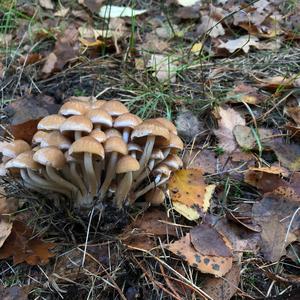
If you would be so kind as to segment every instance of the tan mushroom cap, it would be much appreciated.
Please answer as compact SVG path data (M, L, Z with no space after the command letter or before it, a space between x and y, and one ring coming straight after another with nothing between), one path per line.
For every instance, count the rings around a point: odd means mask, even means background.
M36 145L41 143L44 139L45 141L46 136L50 133L43 131L38 131L33 135L32 140L32 144Z
M122 138L122 134L116 129L112 128L108 129L105 132L107 138L114 137L118 137Z
M71 146L69 150L69 154L72 155L72 154L85 153L89 153L97 155L103 158L105 157L104 149L102 145L93 138L89 136L85 136L75 141Z
M128 155L124 155L126 156L121 157L118 162L116 168L116 173L118 174L125 173L129 172L138 171L140 167L139 162L134 158Z
M61 124L65 122L66 118L61 115L55 114L44 117L38 124L37 127L38 130L48 130L46 131L53 130L59 130Z
M91 109L86 113L86 117L90 119L93 124L97 124L102 125L106 127L112 127L113 123L113 121L111 116L109 113L102 109Z
M59 114L66 116L77 115L84 115L90 108L90 106L88 102L78 101L68 101L62 105L59 111Z
M86 132L90 133L91 132L93 128L93 124L92 123L86 116L79 115L77 116L72 116L67 119L61 124L60 129L61 132L70 131L77 131Z
M26 142L22 140L16 140L12 142L4 142L4 143L1 147L3 156L9 157L10 158L14 158L18 155L23 152L28 151L31 149L30 145Z
M165 196L164 192L159 188L156 187L150 191L145 195L145 200L150 203L154 206L158 206L162 204L164 202Z
M20 154L15 158L7 162L5 166L7 168L19 168L17 169L27 168L35 170L39 169L41 166L40 164L33 160L34 151L30 150Z
M40 144L41 148L43 148L53 146L63 150L64 149L69 149L72 143L71 142L69 139L59 132L57 131L53 131L55 132L48 133L48 135L42 140Z
M41 165L48 166L52 167L56 169L61 169L65 166L66 161L65 157L62 151L57 148L53 147L49 147L47 148L42 148L35 152L33 156L33 160L41 164Z
M129 112L125 105L120 102L121 101L115 100L112 100L108 101L100 108L108 112L111 116L116 117L118 116Z
M106 134L101 130L99 129L94 129L94 131L93 129L89 135L90 136L97 140L100 143L104 143L107 138Z
M135 115L130 113L126 113L119 116L115 119L114 124L113 126L116 128L126 128L126 127L130 128L134 128L138 125L142 123L142 119Z
M150 158L152 159L159 160L157 159L163 160L164 158L163 152L158 148L154 148L151 154Z
M181 159L178 155L172 154L170 154L162 163L166 165L170 168L174 170L176 170L180 169L183 165L183 163Z
M145 137L150 136L155 136L160 138L161 141L168 142L170 138L169 130L162 126L157 122L148 120L148 121L142 123L136 127L133 131L131 135L131 139L136 139Z
M90 104L92 110L93 109L98 109L102 107L107 101L105 100L97 100L95 101Z
M117 152L121 154L126 155L128 154L128 150L127 145L123 140L122 138L118 137L109 137L104 144L104 148L106 153L113 152Z
M143 152L142 146L141 148L138 144L133 143L129 143L128 146L128 151L130 152L132 151Z
M176 135L170 132L170 139L168 143L164 142L160 144L162 148L170 148L181 151L184 147L184 145L181 139Z
M177 135L177 129L176 127L172 122L165 118L156 118L154 119L160 123L160 124L166 128L172 133Z
M157 166L153 171L153 175L156 176L162 174L166 176L170 176L171 172L171 171L168 166L164 165L165 164L161 164Z

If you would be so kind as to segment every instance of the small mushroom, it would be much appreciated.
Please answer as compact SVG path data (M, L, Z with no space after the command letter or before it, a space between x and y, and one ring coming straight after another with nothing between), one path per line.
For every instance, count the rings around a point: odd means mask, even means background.
M84 115L90 108L89 102L79 101L68 101L62 105L59 111L59 114L66 116L79 115Z
M177 170L183 167L183 163L181 159L178 155L174 154L170 154L167 158L162 161L161 163L167 166L172 170Z
M112 100L108 101L104 104L100 108L106 111L114 118L115 118L121 115L129 112L126 106L119 101L117 100Z
M58 131L54 131L50 133L48 133L42 140L41 138L40 147L43 148L53 146L63 150L69 149L71 145L71 141L66 137L59 132Z
M139 165L138 161L134 158L128 155L124 155L118 162L116 168L116 173L119 174L125 174L118 185L118 186L115 199L115 203L118 208L121 208L131 188L133 180L132 172L135 171L139 170Z
M110 157L106 170L106 176L104 181L100 189L100 198L102 201L115 175L115 170L118 159L119 154L123 155L127 155L128 151L126 143L124 142L122 138L118 137L111 137L106 140L104 145L105 153L111 153Z
M109 128L111 129L107 129L105 132L105 134L107 138L114 137L118 137L122 138L122 136L120 132L117 129L113 128Z
M137 158L137 152L139 152L139 154L143 153L143 149L137 144L133 143L129 143L128 146L128 151L130 155L134 158Z
M53 114L45 117L42 119L40 121L37 126L37 129L40 130L52 131L53 130L59 130L61 125L66 119L66 118L62 116L57 114Z
M159 122L162 126L166 128L172 133L176 135L177 135L177 129L176 127L172 122L165 118L155 118L155 120Z
M49 133L44 131L38 131L33 135L32 140L32 144L36 146L37 145L38 145L43 141L44 141L46 137Z
M107 128L111 128L113 124L113 122L112 118L105 110L99 109L93 109L86 112L85 116L90 119L93 124L95 129L103 129L103 127Z
M8 161L9 158L10 159L17 157L20 153L27 151L28 151L31 149L30 145L26 142L22 140L15 140L15 141L8 143L10 142L4 142L1 147L1 150L3 157L6 157ZM6 159L1 159L4 161L6 160Z
M91 109L98 109L102 107L107 101L105 100L97 100L96 98L96 100L91 103L90 102Z
M136 126L142 123L142 119L135 115L130 113L126 113L119 116L114 120L114 125L113 123L114 128L121 129L123 130L123 135L122 133L123 140L128 144L130 133Z
M163 203L164 203L165 198L165 194L164 193L161 189L156 187L149 191L145 196L145 200L153 206L159 206Z
M102 159L104 159L104 150L102 145L93 138L89 136L85 136L75 141L72 145L69 150L70 155L81 153L83 153L84 157L84 169L87 181L89 184L89 191L90 197L87 198L85 204L90 205L90 201L92 201L97 191L97 181L93 164L93 155L97 155Z
M81 138L83 132L89 133L93 130L93 125L91 121L86 117L81 115L76 115L78 116L72 116L67 119L61 124L60 129L62 133L70 131L74 131L75 132L74 139L77 140Z
M182 140L176 135L170 132L170 139L168 143L163 142L160 146L163 150L163 153L165 158L171 153L175 153L179 151L182 151L184 146Z

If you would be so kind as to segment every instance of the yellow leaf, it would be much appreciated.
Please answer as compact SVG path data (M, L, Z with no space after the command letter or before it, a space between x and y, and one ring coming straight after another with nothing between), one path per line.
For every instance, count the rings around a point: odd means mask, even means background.
M192 46L191 51L191 52L196 54L197 55L199 54L203 47L203 44L201 42L197 42L199 43L196 43Z
M84 46L89 47L93 47L100 46L104 45L104 42L100 40L93 41L91 42L83 38L79 38L79 40Z

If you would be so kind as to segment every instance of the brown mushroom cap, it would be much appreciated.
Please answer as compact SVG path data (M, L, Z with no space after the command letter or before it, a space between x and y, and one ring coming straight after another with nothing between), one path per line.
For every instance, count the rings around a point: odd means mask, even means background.
M102 109L91 109L86 113L86 117L90 119L93 124L97 124L102 125L106 127L112 127L113 123L113 121L111 116L109 113Z
M97 140L100 143L104 143L107 138L106 134L101 130L99 129L94 129L94 131L93 129L89 135L90 136Z
M58 169L62 169L65 165L66 161L65 157L62 151L57 148L53 147L50 147L46 148L42 148L35 152L33 156L33 160L41 164L41 165L48 166Z
M123 114L128 113L128 110L125 105L120 102L121 101L115 100L112 100L108 101L100 108L108 112L112 117L116 117Z
M166 176L170 176L171 172L171 171L168 166L167 166L163 164L159 164L152 172L154 176L156 176L162 174Z
M168 143L164 142L159 145L163 148L171 148L177 150L182 151L184 147L182 140L176 135L170 132L170 139Z
M93 125L91 121L86 117L81 115L77 115L79 116L72 116L67 119L61 124L60 129L61 132L70 131L75 131L88 132L88 133L92 131L93 127Z
M77 115L82 115L86 113L89 110L90 106L88 102L78 101L68 101L62 105L59 111L59 114L66 116Z
M116 118L113 126L116 128L134 128L138 125L142 123L142 119L135 115L130 113L124 113Z
M140 166L138 161L134 158L128 155L124 155L126 156L121 157L118 162L116 168L116 173L119 174L124 173L131 172L139 170Z
M41 148L53 146L63 150L64 149L69 149L71 145L71 141L66 137L59 132L57 131L53 131L55 132L48 133L46 137L42 140L40 144Z
M98 109L102 107L107 101L105 100L97 100L95 101L90 104L92 110L93 109Z
M43 131L38 131L33 135L32 140L32 144L36 145L40 144L44 139L45 141L46 136L50 133Z
M114 137L118 137L122 138L122 135L117 129L113 128L109 128L111 129L107 129L105 132L107 138Z
M161 162L166 165L173 170L177 170L181 168L183 165L183 163L181 159L178 155L172 154L170 154L166 159Z
M154 148L151 154L150 158L152 159L159 160L163 160L164 158L163 152L158 148Z
M176 127L172 122L165 118L156 118L154 119L160 123L160 124L166 128L172 133L176 135L177 135L177 129Z
M30 145L26 142L22 140L15 140L15 141L8 143L9 142L4 142L1 147L2 152L3 156L9 157L10 158L14 158L18 155L23 152L28 151L31 149Z
M70 155L78 153L89 153L97 155L102 157L103 160L104 156L105 156L103 146L93 138L89 136L85 136L75 141L71 146L69 150L69 153Z
M113 152L117 152L121 154L126 155L128 154L128 150L127 145L123 140L122 138L118 137L111 137L107 139L104 144L104 148L106 153Z
M46 131L53 130L59 130L59 129L61 125L66 119L66 118L62 116L57 114L53 114L45 117L38 123L37 128L39 130L48 130Z
M5 166L7 168L19 168L17 169L25 168L29 168L35 170L39 169L42 166L35 161L33 159L34 152L30 150L20 154L15 158L7 162Z
M145 200L150 203L154 206L158 206L162 204L164 202L165 196L164 192L159 188L156 187L150 191L145 195Z

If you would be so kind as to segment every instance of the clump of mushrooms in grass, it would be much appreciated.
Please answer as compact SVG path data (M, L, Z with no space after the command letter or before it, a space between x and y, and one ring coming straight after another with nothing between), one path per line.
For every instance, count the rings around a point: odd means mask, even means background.
M168 119L160 118L143 120L128 111L125 105L117 100L106 101L88 97L72 97L63 104L58 113L44 117L37 125L38 131L34 134L31 145L22 140L0 143L0 151L2 158L0 165L0 176L6 176L11 171L18 174L21 182L28 188L42 193L52 191L60 194L69 199L75 208L89 208L110 200L116 207L121 208L125 205L131 205L141 196L154 205L159 205L164 199L163 189L172 172L182 167L182 162L177 153L183 149L183 144L177 133L176 127Z

